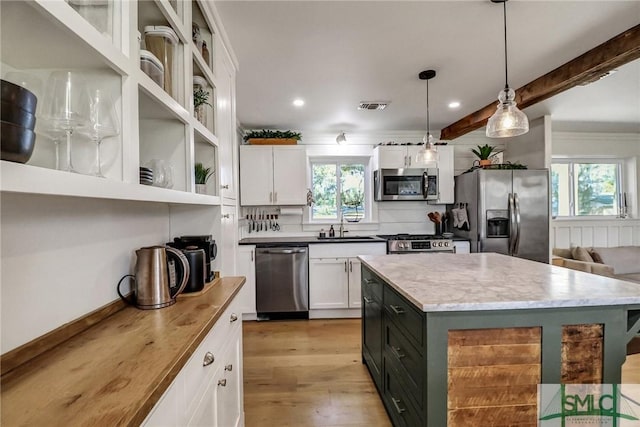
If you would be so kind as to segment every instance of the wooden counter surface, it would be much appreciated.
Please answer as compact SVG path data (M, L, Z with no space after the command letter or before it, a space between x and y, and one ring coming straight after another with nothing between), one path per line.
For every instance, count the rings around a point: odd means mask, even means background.
M143 310L127 307L51 350L18 367L2 377L0 400L2 407L0 425L6 426L139 426L246 281L243 277L225 277L210 290L199 297L181 298L173 306L156 310Z

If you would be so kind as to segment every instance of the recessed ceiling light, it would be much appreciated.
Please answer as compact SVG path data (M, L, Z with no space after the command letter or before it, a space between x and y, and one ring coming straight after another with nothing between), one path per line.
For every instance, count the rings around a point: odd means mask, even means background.
M448 104L448 107L452 109L459 108L461 104L457 101L453 101Z
M303 105L305 104L304 100L300 99L296 99L293 101L293 105L297 107L305 106Z

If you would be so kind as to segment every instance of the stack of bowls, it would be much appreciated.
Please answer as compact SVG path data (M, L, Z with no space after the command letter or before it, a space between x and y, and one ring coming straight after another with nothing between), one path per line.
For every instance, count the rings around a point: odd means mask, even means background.
M139 171L140 177L140 183L144 185L153 185L153 170L149 168L145 167L140 167L140 173Z
M30 91L20 86L4 80L0 80L1 85L0 108L0 129L1 159L21 163L25 163L31 158L35 142L35 134L34 130L36 119L35 114L37 101L37 97Z

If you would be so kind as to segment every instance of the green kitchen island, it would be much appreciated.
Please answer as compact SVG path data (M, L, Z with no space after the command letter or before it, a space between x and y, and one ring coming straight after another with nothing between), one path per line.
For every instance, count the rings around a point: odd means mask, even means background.
M537 384L560 384L621 383L621 367L626 357L626 345L640 329L640 285L494 253L468 254L412 254L373 256L361 256L363 313L362 350L363 358L395 426L419 426L440 427L510 425L537 426Z

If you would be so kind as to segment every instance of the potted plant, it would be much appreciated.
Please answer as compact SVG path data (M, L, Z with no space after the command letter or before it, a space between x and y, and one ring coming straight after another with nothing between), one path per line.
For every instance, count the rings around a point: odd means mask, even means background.
M196 193L201 194L206 194L206 184L209 178L213 175L215 171L210 167L206 167L201 163L199 162L194 165L195 178L196 188Z
M301 133L289 130L285 131L273 130L256 130L247 132L242 139L247 143L253 145L295 145L301 138Z
M199 86L194 89L193 95L194 101L194 110L196 119L206 126L206 111L204 107L206 105L212 106L208 101L210 93L203 89L203 88Z
M486 144L483 146L477 146L477 150L472 148L471 150L479 159L479 166L484 167L492 164L490 158L493 154L499 154L495 147Z

